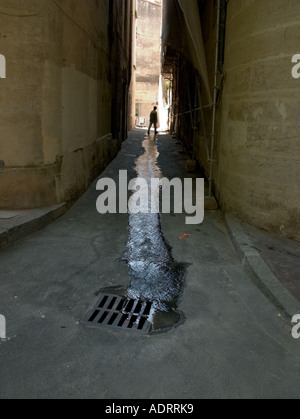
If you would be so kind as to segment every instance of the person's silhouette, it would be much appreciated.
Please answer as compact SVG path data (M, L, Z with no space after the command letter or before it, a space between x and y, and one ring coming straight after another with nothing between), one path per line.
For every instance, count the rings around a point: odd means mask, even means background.
M157 133L157 129L158 117L157 108L156 105L150 115L150 123L148 131L148 135L150 135L150 131L153 124L154 125L155 131L155 136Z

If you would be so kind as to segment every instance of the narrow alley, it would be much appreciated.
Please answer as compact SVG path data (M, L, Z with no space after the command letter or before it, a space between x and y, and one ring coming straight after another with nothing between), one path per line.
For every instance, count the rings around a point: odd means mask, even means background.
M98 215L95 205L98 194L95 181L86 193L69 212L44 229L12 245L0 254L1 276L1 310L7 315L8 339L0 342L0 398L76 398L125 399L274 398L299 397L299 370L300 364L299 341L291 339L289 322L278 316L278 311L262 294L247 274L234 249L220 211L206 212L205 223L199 226L185 226L184 214L162 215L162 228L175 260L187 266L187 274L178 307L184 316L179 325L166 332L141 336L134 333L90 328L80 323L83 316L95 303L101 290L127 289L130 284L129 268L122 261L127 246L129 234L127 214ZM100 176L117 180L119 171L127 168L129 178L135 178L136 163L145 151L142 145L145 138L145 131L133 130L118 156ZM172 138L167 135L159 135L157 164L165 177L185 176L185 158ZM178 240L182 234L191 235L185 240Z
M198 401L205 399L300 399L300 216L299 171L300 55L299 50L300 0L5 0L0 0L0 399L98 399L101 414L141 414L188 413L199 417L202 409Z

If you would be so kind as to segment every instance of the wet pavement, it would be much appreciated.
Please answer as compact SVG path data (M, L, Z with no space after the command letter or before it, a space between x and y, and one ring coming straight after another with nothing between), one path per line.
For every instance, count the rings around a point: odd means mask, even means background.
M180 295L184 280L185 274L185 266L176 262L172 256L172 252L165 239L162 229L160 214L151 214L151 196L149 193L147 205L149 214L135 214L129 213L129 240L127 245L128 249L125 258L130 269L130 285L128 291L128 297L145 301L149 300L153 302L153 307L154 311L167 312L177 309L177 301ZM162 179L164 176L157 164L159 155L157 147L157 142L154 136L144 138L143 145L145 152L137 161L135 169L138 177L146 180L150 190L151 179Z
M291 325L253 282L236 252L226 226L223 214L219 211L207 211L202 225L194 226L185 224L185 214L163 214L160 218L154 217L153 221L129 219L128 214L97 214L96 201L99 195L95 181L88 191L69 212L43 229L0 251L1 280L0 285L0 311L7 319L7 339L0 342L0 398L177 399L230 398L299 398L300 341L291 337ZM164 281L171 280L177 307L184 315L180 324L164 333L156 333L145 336L111 330L91 329L79 323L82 317L94 306L102 289L126 290L140 296L158 293L159 301L164 301ZM138 159L145 154L145 132L133 130L120 153L102 175L118 180L119 170L128 170L128 179L135 179ZM179 153L179 148L171 137L159 135L157 143L158 153L155 160L160 172L169 178L185 176L185 156ZM174 271L167 272L172 263L183 264L186 269L183 283L172 280ZM149 277L157 282L154 290L141 286L151 260L153 264ZM122 262L127 252L129 266Z

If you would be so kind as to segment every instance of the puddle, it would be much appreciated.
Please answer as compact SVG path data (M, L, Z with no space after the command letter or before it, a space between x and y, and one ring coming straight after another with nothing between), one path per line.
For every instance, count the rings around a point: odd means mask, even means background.
M130 279L130 285L127 291L128 297L135 299L148 300L153 301L153 321L154 329L157 330L169 328L181 321L182 315L177 309L177 305L184 284L186 268L184 264L178 263L173 258L171 249L166 240L163 233L160 214L139 214L135 215L129 213L129 239L127 245L127 251L124 258L129 269ZM137 161L135 169L138 177L147 180L149 184L152 178L162 178L163 176L157 164L157 160L159 155L156 143L152 136L144 140L143 145L145 152Z

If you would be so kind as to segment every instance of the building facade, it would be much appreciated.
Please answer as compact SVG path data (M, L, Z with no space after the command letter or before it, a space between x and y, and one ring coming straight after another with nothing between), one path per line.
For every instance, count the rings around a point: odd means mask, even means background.
M161 33L162 10L161 5L161 0L155 0L151 1L145 0L137 0L137 31L136 52L137 56L136 61L136 125L143 127L148 126L150 113L154 106L159 104L159 92L160 70L161 66L160 57Z
M132 56L134 0L44 0L10 1L0 0L0 53L5 59L6 78L0 78L0 209L7 209L45 207L63 202L72 203L85 191L91 182L107 165L117 153L131 123L128 119L128 111L132 97Z
M163 67L165 76L172 81L173 99L171 113L171 129L175 130L193 159L197 160L223 210L233 213L247 222L263 229L280 233L295 239L300 240L300 198L299 189L300 167L299 101L300 83L297 72L295 54L299 54L300 3L296 0L244 0L190 0L188 11L183 0L169 0L164 3Z

